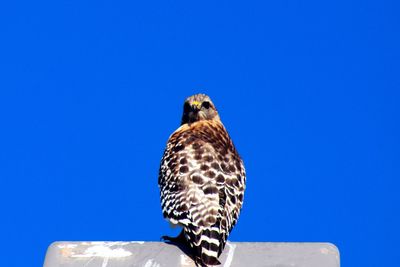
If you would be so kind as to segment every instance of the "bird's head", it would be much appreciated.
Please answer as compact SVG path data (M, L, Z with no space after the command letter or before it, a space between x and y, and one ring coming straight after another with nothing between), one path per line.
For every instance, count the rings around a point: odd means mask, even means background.
M217 110L208 95L202 94L197 94L189 97L185 100L183 110L182 120L181 124L191 123L203 120L213 120L220 121L220 119Z

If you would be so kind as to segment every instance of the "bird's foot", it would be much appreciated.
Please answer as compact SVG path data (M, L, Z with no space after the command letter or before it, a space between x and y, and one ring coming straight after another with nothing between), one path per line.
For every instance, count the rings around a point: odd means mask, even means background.
M160 241L173 242L176 237L172 237L164 235L165 236L161 236Z
M185 242L184 234L183 231L176 237L165 236L161 236L161 241L164 241L172 243L181 243Z

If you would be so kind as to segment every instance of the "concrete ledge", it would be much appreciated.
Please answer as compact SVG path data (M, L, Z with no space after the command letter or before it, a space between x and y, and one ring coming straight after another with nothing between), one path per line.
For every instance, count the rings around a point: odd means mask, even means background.
M195 266L192 260L176 246L160 242L54 242L48 249L45 260L44 267L132 267L136 266L151 267L184 267ZM340 267L339 251L335 246L329 243L275 243L253 242L228 242L224 251L220 258L222 267L256 266L281 267Z

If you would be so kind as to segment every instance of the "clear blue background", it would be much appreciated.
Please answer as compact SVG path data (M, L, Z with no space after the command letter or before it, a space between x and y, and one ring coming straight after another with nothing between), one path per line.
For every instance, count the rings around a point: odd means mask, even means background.
M179 125L183 100L192 93L203 92L209 94L217 105L222 118L246 164L248 181L244 207L238 224L230 238L236 241L314 241L332 242L339 247L343 266L397 266L400 246L399 184L400 170L399 165L400 11L398 1L159 1L21 1L3 1L0 5L0 152L1 266L41 266L48 245L55 240L158 240L161 235L175 233L161 217L157 181L159 163L167 138Z

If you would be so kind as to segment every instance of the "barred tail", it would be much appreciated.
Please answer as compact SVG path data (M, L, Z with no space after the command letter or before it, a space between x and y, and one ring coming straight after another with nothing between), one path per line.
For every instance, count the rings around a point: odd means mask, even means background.
M221 241L222 241L220 236L219 229L215 227L209 227L211 228L204 229L202 233L202 235L200 239L201 241L200 246L201 244L201 259L204 264L211 265L219 265L220 263L218 259L220 249L221 245Z
M225 245L225 235L220 232L220 228L214 225L210 227L184 227L185 235L188 240L194 251L195 255L201 263L205 266L213 265L217 265L221 264L218 258L222 251Z

